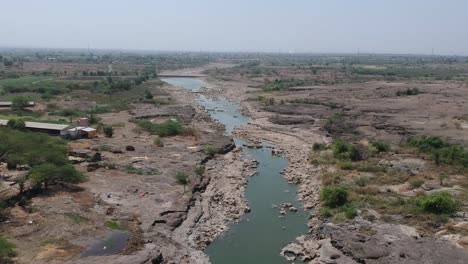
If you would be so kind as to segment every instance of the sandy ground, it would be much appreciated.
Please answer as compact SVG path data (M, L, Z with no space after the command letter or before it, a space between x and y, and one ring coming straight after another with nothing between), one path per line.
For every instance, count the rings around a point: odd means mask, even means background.
M298 198L304 202L304 206L311 214L309 222L310 232L298 238L296 242L283 249L283 253L291 253L303 260L312 263L408 263L441 263L447 261L454 263L463 263L468 261L468 253L463 247L463 237L422 238L415 228L403 225L395 225L378 222L371 223L361 218L356 219L353 225L337 225L322 222L318 217L320 180L321 167L311 165L307 161L313 143L327 143L332 140L322 128L321 121L338 111L322 105L293 104L282 106L263 107L250 98L258 96L258 80L241 77L237 78L214 78L206 77L207 87L205 94L215 97L225 97L241 105L244 113L252 118L251 122L235 132L236 135L251 142L265 142L273 144L288 158L290 164L283 173L289 181L298 184ZM468 136L464 127L467 95L466 84L440 82L430 83L401 83L370 82L357 84L309 87L274 94L276 101L300 98L314 98L324 102L333 102L339 105L339 111L353 121L354 128L362 137L390 141L397 143L402 141L409 135L419 134L443 136L453 142L466 143ZM416 86L424 93L414 96L397 97L395 92ZM272 121L279 117L289 120L301 117L295 124L278 124ZM192 74L202 73L203 69L198 71L190 70ZM229 65L217 65L217 68L229 67ZM465 220L459 218L460 224ZM286 257L292 261L296 258ZM184 70L177 73L183 74Z
M98 115L104 123L115 126L114 137L108 138L101 135L95 139L74 141L70 146L75 156L90 157L97 153L101 154L101 167L76 157L78 167L89 179L72 190L53 189L49 194L33 198L28 208L15 207L8 210L9 222L0 226L2 232L18 245L17 263L101 263L105 262L120 263L157 263L162 260L166 263L207 263L208 259L201 250L225 230L232 221L236 221L243 214L247 206L244 200L244 188L247 177L253 174L252 167L241 159L239 149L208 159L203 150L207 144L220 148L231 145L233 140L223 135L225 128L213 122L208 115L199 108L192 94L185 90L165 85L162 90L176 99L176 104L167 106L137 105L130 111ZM150 115L153 122L162 122L172 117L177 117L196 131L196 136L163 138L164 147L158 147L153 142L154 137L139 129L129 121L129 118ZM117 222L130 232L129 243L120 254L100 257L80 257L81 252L112 231L104 224L109 221ZM190 184L185 188L176 182L175 174L180 171L190 175ZM206 169L204 175L198 176L194 169L203 162ZM149 173L139 176L138 170Z

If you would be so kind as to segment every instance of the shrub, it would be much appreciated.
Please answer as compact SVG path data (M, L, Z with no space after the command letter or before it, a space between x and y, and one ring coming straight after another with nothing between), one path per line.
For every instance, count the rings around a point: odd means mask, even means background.
M217 148L211 145L206 145L204 148L204 150L205 154L210 155L211 155L211 156L219 153L219 148Z
M9 260L17 255L15 250L16 246L1 235L0 236L0 263L14 263Z
M183 172L177 172L175 176L177 183L178 183L184 186L184 193L185 191L186 185L190 182L189 175Z
M104 126L103 129L103 131L106 137L110 137L109 138L113 136L114 132L114 130L112 126Z
M424 180L420 178L412 178L409 182L411 189L415 189L420 187L424 184Z
M407 90L399 91L396 92L396 95L399 96L408 96L417 95L421 93L421 91L417 88L408 88Z
M101 118L97 117L95 114L91 114L88 116L89 124L93 125L96 124L98 124L100 122Z
M378 141L376 142L372 142L371 144L377 151L377 152L381 153L382 152L388 152L390 149L391 148L389 144L382 142Z
M355 167L352 162L348 161L343 161L339 163L340 168L343 170L353 170Z
M205 170L205 167L203 166L197 166L195 169L195 173L200 176L204 174Z
M160 138L162 137L156 136L153 141L154 145L156 145L158 147L164 147L164 143L162 139Z
M182 124L177 121L173 120L168 120L165 122L161 124L152 123L152 122L145 120L133 120L131 121L137 124L150 133L153 134L159 135L161 137L173 136L178 135L194 135L194 133L193 129L184 127Z
M446 192L440 192L429 195L417 198L417 202L421 209L425 210L424 211L436 214L452 214L456 212L459 208L459 206L457 202L451 194Z
M105 224L105 226L111 229L117 230L121 230L123 231L128 230L125 227L114 221L106 221Z
M348 204L345 204L345 205L341 207L341 210L344 214L346 218L351 219L355 218L358 214L356 209L352 206Z
M333 208L341 206L347 203L348 199L348 190L343 187L337 186L326 186L321 190L320 197L321 199L324 204L329 207Z
M153 95L152 94L147 88L144 93L145 100L146 99L153 99Z
M326 207L322 207L321 209L320 207L320 215L325 218L329 218L333 216L333 213L331 209Z
M337 140L334 145L333 148L333 153L335 158L346 161L347 160L354 161L358 161L363 159L363 156L361 150L356 146L352 144L346 142L342 140Z
M322 184L326 186L331 185L335 185L339 184L343 181L342 176L344 175L333 173L324 173L322 176Z
M318 151L325 150L327 148L326 144L322 143L314 143L312 147L313 151Z
M360 164L357 166L357 170L363 172L385 172L386 170L386 168L382 166L377 165L373 164L365 163L364 164Z
M412 138L408 141L409 145L418 148L420 152L431 154L431 158L438 164L458 165L463 167L468 168L468 151L464 149L463 145L453 145L437 137L423 137L421 138Z
M355 184L360 187L365 187L369 182L369 178L365 176L361 176L363 175L360 176L355 179Z
M11 119L7 121L7 126L13 129L24 129L26 126L25 121L21 119Z

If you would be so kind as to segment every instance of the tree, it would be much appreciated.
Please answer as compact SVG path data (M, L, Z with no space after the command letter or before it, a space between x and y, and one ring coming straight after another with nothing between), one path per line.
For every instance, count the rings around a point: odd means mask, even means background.
M72 183L76 183L80 182L84 179L81 173L78 172L72 165L68 164L62 164L64 165L49 163L46 163L36 166L31 170L29 178L34 185L35 183L38 187L43 185L45 190L50 184L54 184L62 182Z
M26 96L15 96L12 100L12 107L15 109L23 109L28 106L29 106L30 98Z
M184 194L186 190L186 186L190 181L189 177L186 173L182 172L177 172L176 175L176 179L178 183L184 186Z
M3 62L4 66L7 66L8 67L13 65L13 61L11 60L4 59Z
M113 127L111 126L104 126L103 129L103 131L106 137L110 137L109 138L113 136L114 132Z
M145 91L145 98L151 100L149 99L153 99L153 96L151 92L147 89Z
M69 162L67 156L67 151L66 142L60 139L51 137L44 134L19 131L12 132L10 128L0 128L0 137L2 140L2 144L0 144L0 162L6 162L9 169L14 169L19 165L27 165L30 169L29 173L15 181L20 186L20 192L23 193L25 184L28 181L39 187L47 188L50 184L63 183L76 183L85 179Z
M24 129L26 125L24 120L20 119L11 119L7 122L7 126L13 129Z

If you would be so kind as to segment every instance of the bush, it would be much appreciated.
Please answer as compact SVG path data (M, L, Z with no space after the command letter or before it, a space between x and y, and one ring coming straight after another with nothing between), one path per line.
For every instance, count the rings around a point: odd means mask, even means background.
M322 208L320 208L320 215L325 218L329 218L333 216L333 212L330 208L324 207Z
M371 145L376 149L378 153L387 152L391 149L390 145L386 143L377 141L378 142L372 142Z
M205 154L213 156L214 155L219 153L219 148L217 148L211 145L206 145L204 148L204 150Z
M439 192L426 196L420 197L416 200L421 209L427 212L437 214L452 214L456 212L459 208L459 206L457 202L451 194L446 192Z
M329 207L333 208L337 207L342 206L348 202L348 190L342 187L336 186L326 186L321 190L320 197L321 199L324 204Z
M113 127L111 126L104 126L103 129L103 131L106 137L110 137L109 138L113 136L114 132Z
M153 96L151 92L147 89L146 89L144 93L145 99L153 99Z
M204 174L205 170L205 167L203 166L197 166L195 169L195 173L200 176Z
M342 170L353 170L355 167L352 162L348 161L341 161L343 162L339 162L339 165Z
M351 219L355 218L358 214L356 209L352 206L348 204L345 204L345 205L341 207L341 210L344 214L346 218Z
M358 161L363 159L363 154L361 150L356 146L352 144L345 142L344 141L340 139L335 142L333 146L333 151L334 157L340 160L347 161Z
M327 148L326 144L322 143L314 143L312 147L313 151L318 151L325 150Z
M105 226L109 228L109 229L118 230L124 231L128 229L118 223L114 221L106 221L105 224Z
M26 126L25 121L21 119L11 119L7 122L7 126L13 129L24 129Z
M162 137L172 136L179 135L194 135L195 132L190 128L185 127L180 123L177 121L172 120L168 120L165 122L161 124L152 123L152 122L145 120L133 120L131 121L137 124L150 133L158 135Z
M9 260L17 255L15 250L16 246L1 235L0 236L0 263L14 263Z
M424 180L420 178L411 178L409 182L411 189L415 189L420 187L424 184Z
M399 91L396 92L396 95L399 96L408 96L417 95L421 93L421 91L417 88L408 88L407 90Z
M161 138L162 137L156 136L153 141L154 145L156 145L158 147L164 147L164 144Z
M431 154L431 158L435 161L436 164L443 164L463 166L463 167L468 168L468 151L464 149L463 145L453 145L437 137L423 137L421 138L412 138L408 141L409 145L418 148L420 152Z
M377 165L373 164L365 163L364 164L360 164L357 166L357 170L363 172L375 172L373 173L380 172L385 172L386 170L386 168L382 166Z
M363 175L360 176L355 179L355 184L360 187L366 187L369 182L369 178L365 176L361 176Z
M177 172L175 176L176 179L178 183L184 186L184 191L185 193L185 188L188 183L190 182L189 175L183 172Z

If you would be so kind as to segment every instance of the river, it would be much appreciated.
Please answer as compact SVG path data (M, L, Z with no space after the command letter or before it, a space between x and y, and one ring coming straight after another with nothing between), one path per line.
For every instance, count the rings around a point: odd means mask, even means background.
M206 252L213 264L278 264L289 263L279 255L281 248L293 241L298 236L307 232L307 221L308 215L303 209L301 203L297 201L296 186L287 182L280 172L289 165L286 158L271 155L271 146L264 144L262 148L255 149L245 147L242 138L234 138L236 145L241 146L244 156L255 160L259 162L257 170L258 175L249 179L246 191L246 196L251 212L244 215L238 223L234 223L227 232L208 246ZM215 120L225 125L227 135L231 135L234 129L247 123L250 119L239 112L239 105L224 99L211 99L199 93L197 100ZM202 80L190 78L162 78L164 82L196 92L206 85ZM285 217L280 217L279 208L280 203L290 203L299 210L294 212L287 210ZM298 261L294 263L303 263Z

